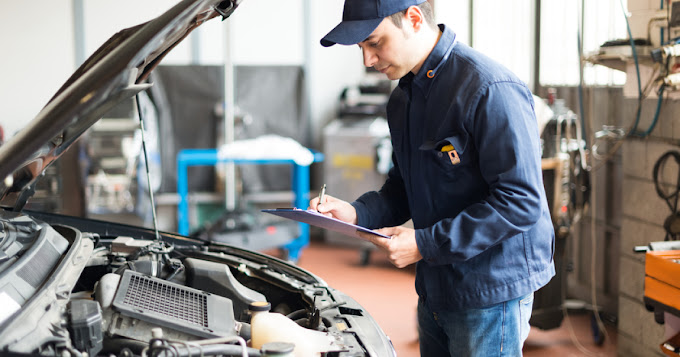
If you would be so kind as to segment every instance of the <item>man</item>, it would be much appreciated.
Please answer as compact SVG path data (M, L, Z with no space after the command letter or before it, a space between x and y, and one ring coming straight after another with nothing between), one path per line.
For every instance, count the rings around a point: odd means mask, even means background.
M366 193L351 204L328 195L320 205L318 197L310 201L310 208L344 221L375 229L392 239L366 235L374 244L387 251L390 261L399 268L417 262L416 289L419 295L418 310L421 356L518 356L527 337L534 292L548 282L555 273L553 258L554 233L542 183L539 137L531 93L525 85L504 67L456 40L453 30L443 25L435 26L430 5L422 0L346 0L342 22L321 40L323 46L358 44L362 51L365 65L377 69L391 79L400 79L388 102L387 113L394 153L394 165L380 191ZM414 230L400 226L409 220L413 220Z

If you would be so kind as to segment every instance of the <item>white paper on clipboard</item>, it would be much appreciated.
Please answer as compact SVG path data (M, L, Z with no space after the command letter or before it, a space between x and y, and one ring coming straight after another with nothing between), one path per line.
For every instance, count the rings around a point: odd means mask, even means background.
M370 229L341 221L332 217L328 217L314 210L306 210L294 208L279 208L275 209L263 209L262 212L268 213L282 217L333 231L346 235L364 240L366 239L362 237L357 232L363 232L387 239L391 239L391 237L379 233Z

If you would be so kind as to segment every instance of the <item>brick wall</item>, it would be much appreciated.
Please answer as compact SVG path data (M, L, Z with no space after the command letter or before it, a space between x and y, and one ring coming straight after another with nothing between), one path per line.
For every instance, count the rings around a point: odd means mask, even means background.
M634 246L644 246L650 242L664 240L666 234L662 223L672 213L665 201L657 195L653 178L653 168L660 156L671 150L680 151L680 122L674 113L679 113L680 103L677 98L663 101L662 111L654 128L646 138L627 138L621 147L622 161L622 179L621 191L622 205L619 266L620 276L618 312L618 351L620 356L663 356L659 349L659 344L664 341L665 326L656 323L652 313L645 308L642 298L644 294L644 277L645 255L633 253ZM662 2L656 0L628 0L628 8L631 13L631 27L635 37L647 37L646 24L652 13L659 11ZM650 98L643 101L642 112L638 130L647 131L652 123L657 104L657 98ZM624 123L629 123L628 127L634 123L638 102L637 98L623 97L622 104L626 108L623 112ZM659 180L675 188L678 178L674 175L665 175ZM661 38L653 31L651 38L654 45L658 46ZM628 74L627 88L637 78ZM678 98L678 92L673 92L670 97Z
M595 266L591 262L593 250L591 237L592 205L578 224L574 227L569 239L566 259L573 264L573 271L567 273L567 297L592 303L592 284L591 275L594 268L597 304L606 313L616 316L618 323L618 352L620 356L664 356L659 349L659 344L664 341L665 326L655 322L653 313L646 309L643 302L644 290L644 254L633 252L634 246L645 246L653 241L662 241L665 237L663 222L671 212L665 201L657 195L652 175L654 166L659 157L670 150L680 150L680 119L680 100L665 100L657 123L650 135L644 138L626 138L608 161L595 161L599 168L593 174L596 192L590 198L595 200ZM588 137L592 138L594 132L602 129L603 125L611 125L629 130L634 122L638 102L637 98L624 97L622 88L585 88L584 93L584 110L589 124ZM638 129L647 130L652 122L658 98L644 99ZM564 98L571 109L578 109L578 98L576 88L558 88L558 98ZM614 142L598 141L601 155L614 148ZM666 175L661 181L675 186L676 176Z
M619 302L619 340L618 351L621 356L663 356L658 347L664 340L664 326L654 322L653 314L646 309L642 300L644 293L644 273L645 255L632 252L635 246L644 246L653 241L662 241L666 237L662 222L672 213L665 201L657 195L653 178L654 165L663 154L671 150L680 151L680 147L675 141L679 138L680 122L674 113L679 113L680 103L676 100L667 100L663 103L662 111L657 124L648 138L628 138L622 146L623 164L622 192L623 210L621 230L620 267L621 272ZM640 121L639 128L646 130L651 122L656 104L656 98L643 101L643 117ZM661 176L660 181L675 186L677 177L669 175ZM625 101L636 106L637 99L626 97ZM634 119L634 111L627 115L630 124Z

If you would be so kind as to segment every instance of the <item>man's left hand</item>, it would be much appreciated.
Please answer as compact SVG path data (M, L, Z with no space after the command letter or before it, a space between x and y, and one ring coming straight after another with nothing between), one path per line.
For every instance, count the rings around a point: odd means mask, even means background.
M389 239L366 233L361 233L362 236L380 248L384 249L388 254L389 261L398 268L403 268L422 259L416 243L415 234L415 230L399 226L378 229L377 232L393 238Z

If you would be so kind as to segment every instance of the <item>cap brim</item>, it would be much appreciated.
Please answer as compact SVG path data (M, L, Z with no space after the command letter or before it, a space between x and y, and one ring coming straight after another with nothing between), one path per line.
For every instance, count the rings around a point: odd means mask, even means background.
M332 30L324 37L320 41L322 46L327 47L337 44L346 45L353 45L363 41L377 28L382 21L382 17L377 19L351 21L343 21Z

